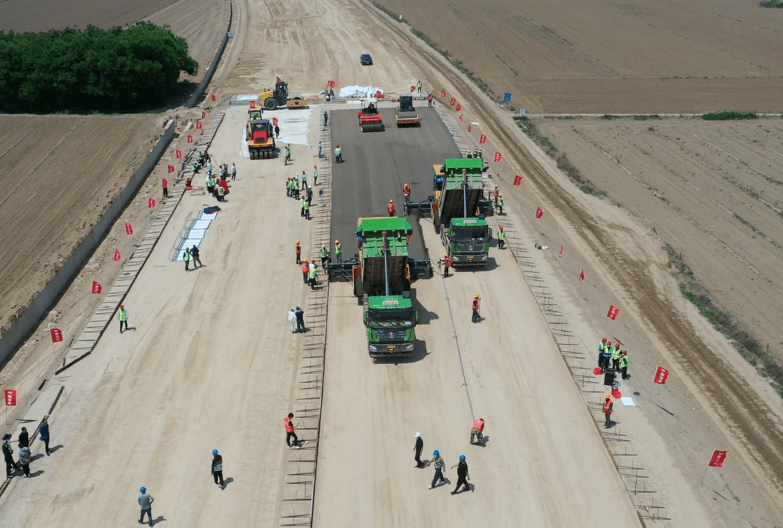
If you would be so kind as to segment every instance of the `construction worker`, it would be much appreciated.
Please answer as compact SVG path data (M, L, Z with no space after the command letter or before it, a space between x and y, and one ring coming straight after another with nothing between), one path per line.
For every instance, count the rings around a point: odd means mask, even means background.
M612 367L615 371L619 371L620 365L620 358L622 354L622 351L620 347L620 343L615 343L615 347L611 351Z
M433 95L430 93L428 96L428 107L431 107L433 104Z
M307 186L307 175L305 171L303 170L301 178L302 186L302 188L306 188Z
M452 469L457 468L458 479L457 484L455 490L450 494L454 495L458 492L461 485L464 485L464 491L470 491L470 488L468 482L470 480L468 466L466 462L466 455L460 455L459 459L459 463L453 466L452 465Z
M335 154L336 161L337 163L341 163L343 162L342 155L342 150L341 145L337 144L334 152Z
M478 444L484 447L483 431L485 423L484 418L480 418L475 421L471 431L470 445L474 445L474 437L478 437Z
M305 217L305 212L306 200L304 195L301 195L300 200L300 209L301 207L300 213L300 217Z
M308 281L309 267L308 260L306 257L301 264L301 269L303 277L303 281L306 285Z
M444 252L442 261L444 268L444 277L448 277L449 275L449 271L452 265L452 262L450 258L446 252L445 254Z
M301 249L300 240L297 240L296 243L295 247L296 259L296 264L301 264Z
M481 148L479 148L478 153L478 158L482 159L483 161L483 149Z
M598 367L602 367L602 359L605 346L606 348L607 339L605 336L599 344L598 353L599 351L598 360Z
M185 264L185 268L186 272L189 271L189 263L191 255L190 254L189 248L186 247L184 252L183 255L183 260Z
M324 127L327 127L328 121L328 113L325 109L323 116Z
M289 413L287 417L284 419L284 423L286 432L286 442L288 447L291 448L291 438L293 438L293 447L300 448L298 444L298 438L295 432L295 428L292 422L294 415L293 413Z
M124 332L123 331L123 325L126 331L128 328L127 319L128 321L128 312L124 309L124 305L120 305L118 313L118 317L120 325L120 333Z
M502 215L503 213L503 208L504 202L502 193L499 193L498 198L498 202L499 214Z
M317 267L314 263L313 265L309 270L309 284L311 288L311 290L314 290L316 285L317 279Z
M504 227L500 225L498 236L498 248L502 250L503 248L504 250L505 242L505 236Z
M279 125L275 125L274 128L275 138L279 138L279 134L280 130Z
M293 192L292 196L295 198L299 196L299 183L298 178L294 177L293 179L292 177L292 184Z
M393 200L389 200L388 206L387 207L390 218L391 217L395 216L395 211L394 204Z
M306 332L306 329L304 321L304 312L300 306L296 306L295 316L296 320L296 326L297 324L296 332Z
M476 293L472 302L472 322L477 323L475 322L480 322L481 319L479 314L480 306L480 294Z
M163 192L163 197L164 199L168 197L168 182L166 178L163 178L161 183Z
M290 177L286 179L286 193L287 197L290 197L291 196L292 188L291 183L291 179Z
M429 465L434 463L435 467L435 474L432 482L428 489L433 489L436 485L438 481L443 483L447 483L446 479L443 476L443 470L445 470L445 463L441 456L438 449L433 452L433 458L427 463L425 467L429 467Z
M285 154L285 161L284 165L288 166L288 164L291 160L291 152L290 145L287 145L284 150Z
M629 364L629 362L627 350L623 350L622 353L619 364L622 375L622 379L625 380L629 377L627 375L627 371Z
M305 199L304 200L304 196L303 195L304 203L304 214L306 219L309 220L310 220L310 214L309 212L310 206L309 202Z
M232 179L232 181L235 181L236 179L237 170L235 164L236 163L232 163L231 173Z
M417 84L418 95L421 95L422 84L420 80L419 80Z
M313 169L313 184L314 186L317 185L318 172L317 167L318 166L314 166Z
M306 196L308 208L308 210L310 206L312 201L313 193L312 189L309 185L306 190Z
M154 497L147 493L146 487L140 487L140 494L138 498L138 502L141 508L140 515L139 524L143 524L143 520L146 513L148 519L148 524L152 525L153 521L151 511L151 507L154 501Z
M421 435L418 431L415 435L415 444L413 449L415 453L416 468L420 468L425 467L421 460L421 456L423 449L423 438L422 440Z
M335 240L335 253L337 262L342 262L342 248L341 244L339 240Z
M328 260L329 261L330 261L328 248L327 250L326 245L327 244L322 244L320 255L322 263L322 267L324 267Z
M222 464L222 457L219 453L217 449L213 449L212 453L213 455L213 459L211 465L211 472L212 472L215 484L219 486L223 490L225 487L222 471L223 471Z
M319 159L323 157L322 150L322 141L319 141L318 144L318 157Z
M613 411L613 404L611 400L611 393L606 393L605 397L605 401L603 405L603 409L605 416L605 427L610 427L610 421L611 423L610 417Z
M493 193L494 197L495 207L499 206L498 205L499 190L497 184L495 184L494 191Z
M404 200L406 204L409 203L409 202L411 191L409 186L406 182L403 187L403 190Z
M601 355L601 365L602 372L609 368L611 356L611 348L612 342L608 340Z

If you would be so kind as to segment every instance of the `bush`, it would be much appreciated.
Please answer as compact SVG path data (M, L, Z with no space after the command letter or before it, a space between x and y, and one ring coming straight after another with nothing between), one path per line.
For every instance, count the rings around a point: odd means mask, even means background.
M716 112L704 114L702 115L702 119L707 120L729 120L752 119L758 118L755 112L743 112L723 111L720 112Z
M119 27L103 30L90 26L83 31L70 30L20 34L0 32L0 91L4 96L0 101L0 111L13 112L47 113L66 110L126 111L139 109L162 103L175 90L181 70L194 75L198 70L198 63L187 55L188 43L167 29L147 22L142 22L123 30Z
M783 8L783 1L781 0L763 0L759 2L760 7L771 8Z

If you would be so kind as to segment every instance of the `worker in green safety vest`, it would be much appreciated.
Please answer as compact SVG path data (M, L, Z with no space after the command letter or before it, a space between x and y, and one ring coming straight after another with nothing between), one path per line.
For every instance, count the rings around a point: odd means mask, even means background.
M341 244L339 240L335 240L335 253L337 262L342 262L342 248Z
M309 208L310 208L308 201L305 199L304 200L304 215L307 220L310 220Z
M320 253L320 257L322 262L322 266L325 266L326 263L329 259L329 252L325 244L322 244L322 247Z
M300 216L303 217L305 216L305 211L306 201L304 196L303 194L300 198L300 208L301 206Z
M499 214L501 215L503 214L503 210L504 200L502 194L503 193L500 193L498 198L498 202Z
M619 370L620 366L620 359L622 352L620 347L620 343L615 343L615 347L611 351L612 363L612 367L615 371Z
M625 380L628 378L627 371L629 364L628 356L627 354L627 350L623 350L620 361L620 370L622 374L622 379Z
M317 268L315 264L309 269L309 284L311 288L311 290L314 290L316 282L317 276Z
M498 237L498 248L500 249L504 249L505 241L505 234L504 229L502 226L499 228Z
M125 310L123 305L120 305L118 313L118 317L120 325L120 333L124 332L123 331L123 325L126 331L128 328L127 324L128 316L128 312Z

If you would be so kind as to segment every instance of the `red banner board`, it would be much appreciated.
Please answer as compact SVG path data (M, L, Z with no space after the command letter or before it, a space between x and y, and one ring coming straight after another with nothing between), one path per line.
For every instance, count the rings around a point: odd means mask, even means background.
M376 98L378 99L383 98L383 93L379 90L378 90L375 95L375 99Z
M482 144L486 142L487 136L482 134L483 135L480 135L479 143Z
M727 455L727 451L715 450L713 453L709 463L709 467L723 467L723 464Z
M654 383L659 384L665 384L669 374L669 370L662 367L658 366L655 374Z
M462 108L460 103L457 103L455 109L458 112L460 112Z
M498 152L495 152L494 157L494 162L500 162L502 159L502 154Z
M513 185L516 186L520 186L523 179L521 176L517 175L516 175L514 179L514 181Z
M336 86L336 82L334 80L330 80L328 83L328 85L330 88L334 88Z
M603 372L604 371L600 368L602 367L595 367L593 370L594 375L598 376L602 374Z
M149 198L148 207L150 208L154 208L156 204L156 200L153 198Z
M92 288L92 293L95 294L100 294L102 291L102 286L97 281L93 281Z
M178 149L174 152L176 153L176 157L177 159L181 159L183 157L182 152L182 151Z
M537 206L535 214L535 216L538 220L539 219L543 216L544 212L543 211L540 207Z
M115 249L114 256L114 261L120 261L121 259L120 251L117 249Z
M585 280L585 275L583 270L582 269L579 276L579 280L581 281Z
M132 224L128 223L125 223L125 226L126 234L131 235L133 234L133 229Z
M469 123L468 130L469 134L472 130L472 127Z
M251 100L250 103L250 107L251 109L255 109L256 108L256 104L254 100Z
M187 143L193 143L193 137L192 135L188 135L187 138Z
M281 82L282 80L278 75L276 78L276 82Z
M463 114L460 114L459 117L459 119L462 123L463 119Z
M456 103L456 99L455 98L451 98L450 105L452 105L452 106Z
M561 245L560 253L559 254L559 258L562 258L563 253L564 249L564 245Z
M415 92L416 90L416 86L411 86L411 93Z
M216 100L216 95L214 94L211 95L211 99L214 103ZM278 80L279 82L279 79Z
M52 328L50 331L51 337L53 343L61 342L63 341L63 337L62 332L60 329L56 328Z
M3 392L5 393L5 398L6 406L16 406L17 404L17 391L15 390L11 390L7 389Z
M206 115L206 112L202 112L202 116L201 118L202 120L205 119Z
M278 118L274 117L273 118L273 126L277 126L278 124Z
M168 173L172 173L175 172L175 167L172 165L168 165L167 170L168 168Z
M447 93L445 89L442 89L441 92L441 97L446 97Z
M201 121L197 121L196 124L196 129L202 129L202 123Z
M613 320L616 320L616 318L619 313L619 309L614 306L615 305L610 305L610 307L607 314L607 317Z
M622 396L622 395L621 391L614 389L612 389L611 393L614 398L616 399L620 399Z

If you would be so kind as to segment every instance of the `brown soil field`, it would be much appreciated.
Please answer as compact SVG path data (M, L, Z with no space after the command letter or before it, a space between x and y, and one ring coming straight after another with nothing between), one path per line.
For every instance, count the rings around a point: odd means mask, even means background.
M158 139L161 131L154 130L153 118L149 116L107 117L63 117L17 116L0 116L0 161L4 168L0 175L0 186L6 190L0 200L0 238L3 242L3 250L0 254L0 296L3 300L3 311L0 315L0 326L5 330L61 266L119 193L146 155L149 145Z
M783 67L778 52L783 16L782 10L760 8L754 0L737 3L715 0L695 3L682 0L657 4L635 0L619 3L606 0L575 2L536 0L524 3L488 0L478 5L468 0L425 2L410 0L378 0L379 4L400 15L439 44L483 80L500 96L508 91L513 93L512 105L534 113L634 113L699 112L720 109L769 111L782 109L778 95L783 87Z
M783 123L778 119L731 122L707 122L695 118L639 121L626 118L609 121L602 119L536 120L538 127L577 168L615 203L628 210L679 252L723 308L738 318L779 358L783 359L783 329L778 318L783 308L783 235Z

